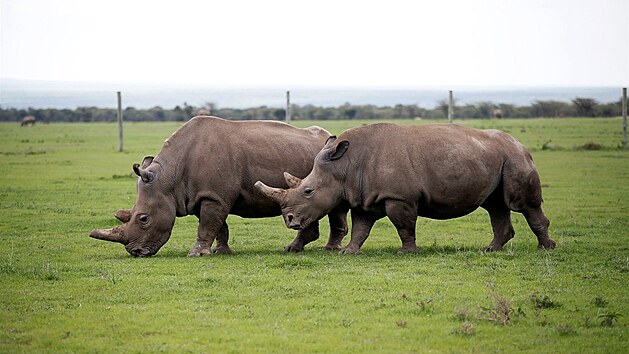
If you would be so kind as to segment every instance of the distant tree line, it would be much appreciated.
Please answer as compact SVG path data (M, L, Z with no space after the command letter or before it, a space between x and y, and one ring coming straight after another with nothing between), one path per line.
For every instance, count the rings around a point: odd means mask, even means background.
M525 118L546 117L550 118L573 117L612 117L621 115L621 101L609 103L599 103L594 99L577 97L569 103L551 100L537 100L527 107L501 103L497 104L489 101L460 105L455 104L454 113L455 118ZM428 109L415 105L376 106L372 105L353 105L349 103L336 107L322 107L310 105L291 105L292 119L311 120L366 119L402 119L407 118L442 119L447 117L448 103L444 100L438 102L434 108ZM185 103L172 109L165 109L158 106L148 109L138 109L130 107L123 110L124 121L185 121L196 114L210 114L228 119L243 120L265 119L270 120L285 120L286 109L265 106L243 109L219 108L213 103L209 102L204 105L197 107ZM0 121L9 121L18 122L25 116L32 116L42 122L110 122L116 120L116 110L111 108L81 107L74 109L17 109L0 107Z

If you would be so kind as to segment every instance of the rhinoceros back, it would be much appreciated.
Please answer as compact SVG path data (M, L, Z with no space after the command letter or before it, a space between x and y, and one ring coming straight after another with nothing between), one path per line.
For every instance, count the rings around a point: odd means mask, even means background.
M215 117L193 117L168 138L155 160L175 182L176 199L185 201L187 214L192 214L201 200L210 198L231 207L231 213L246 217L263 217L281 214L279 207L262 196L252 187L258 179L268 184L286 187L282 172L287 171L296 176L304 177L311 171L314 158L330 135L327 131L319 127L297 128L285 123L273 121L230 121Z
M539 179L529 153L519 142L504 132L473 129L450 124L438 124L407 126L388 124L376 124L349 130L339 136L337 140L347 139L350 143L348 153L356 166L351 185L356 192L347 193L358 198L351 203L367 207L386 199L407 200L418 204L418 215L441 219L465 215L480 206L500 184L510 189L508 195L514 195L513 191L522 188L535 189ZM522 174L530 177L520 178Z

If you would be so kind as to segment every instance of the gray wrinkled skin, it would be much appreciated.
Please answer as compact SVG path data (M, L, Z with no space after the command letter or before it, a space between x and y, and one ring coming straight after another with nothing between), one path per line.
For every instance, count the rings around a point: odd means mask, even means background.
M258 180L288 188L281 173L288 170L299 176L306 176L312 168L312 161L330 135L324 129L317 127L300 129L281 122L261 121L229 121L214 117L195 117L182 126L166 141L156 158L146 157L141 165L134 165L134 171L139 177L137 183L137 201L131 210L120 210L115 215L124 225L110 229L91 231L90 237L122 243L130 254L137 256L153 256L169 239L176 217L190 215L195 215L200 219L196 243L188 255L199 256L214 253L231 253L228 243L229 232L226 220L229 213L248 218L268 217L282 214L279 205L265 197L254 189L254 182ZM346 214L348 210L336 209L330 213L330 238L325 249L339 249L341 240L347 232ZM319 238L318 222L314 222L300 230L293 242L286 247L286 251L298 252L303 250L306 244ZM210 249L215 239L217 248Z
M291 189L273 188L262 181L256 182L256 187L269 198L279 203L287 226L294 229L303 229L314 223L327 213L340 206L351 208L352 226L350 243L342 250L345 254L359 252L375 221L387 215L396 228L402 242L400 253L416 251L415 230L417 216L439 219L448 219L463 216L481 207L488 211L494 235L493 241L486 248L487 252L500 250L514 235L510 217L511 210L522 213L536 236L539 248L554 248L555 242L548 237L549 222L542 210L542 194L539 176L530 154L526 148L507 133L495 130L478 130L451 124L437 124L406 126L380 123L347 130L337 138L331 137L316 157L312 172L302 180L294 178Z

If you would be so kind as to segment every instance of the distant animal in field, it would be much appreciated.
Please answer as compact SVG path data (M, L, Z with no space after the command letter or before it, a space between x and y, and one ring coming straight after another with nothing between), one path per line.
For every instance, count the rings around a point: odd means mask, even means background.
M537 237L539 248L555 248L555 243L548 235L549 222L542 210L542 190L539 176L529 151L509 134L496 130L479 130L451 124L435 124L404 126L380 123L349 129L337 137L331 137L315 158L313 170L302 180L285 172L287 189L270 187L262 181L255 182L256 189L281 206L286 227L298 230L306 228L331 210L343 206L351 208L352 229L350 242L341 252L346 253L357 253L366 240L374 223L387 215L396 228L402 243L401 253L416 251L416 216L438 219L449 219L464 216L481 207L488 211L494 236L486 251L499 251L515 235L510 216L511 211L521 212Z
M198 116L210 116L211 114L209 110L204 108L202 108L198 110L197 113Z
M501 109L494 109L493 114L494 117L499 119L503 117L503 114Z
M287 187L281 172L289 170L303 177L312 169L313 160L330 135L327 131L320 127L296 128L285 123L268 121L230 121L208 116L192 118L169 137L156 157L145 157L142 164L135 164L132 169L139 177L137 181L137 200L132 210L120 210L114 215L125 224L111 229L92 230L90 237L122 243L132 256L152 256L169 240L177 216L196 215L199 220L199 224L196 243L187 256L200 256L212 253L231 253L228 243L229 232L226 220L229 213L247 218L257 218L281 215L281 209L278 204L266 198L254 188L254 182L261 179L267 183ZM340 249L341 241L347 232L346 210L330 211L330 237L325 249ZM293 242L286 247L285 251L296 252L303 251L304 245L319 238L318 222L314 222L299 231ZM216 239L216 248L210 248Z
M34 125L35 125L36 121L35 117L30 115L23 117L21 121L21 126Z

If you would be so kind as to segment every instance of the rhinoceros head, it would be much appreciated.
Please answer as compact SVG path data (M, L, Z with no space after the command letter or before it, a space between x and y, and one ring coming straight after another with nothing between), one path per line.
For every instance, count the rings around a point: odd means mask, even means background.
M340 203L343 191L342 178L339 177L337 161L343 156L349 145L349 141L345 140L335 144L336 137L329 138L326 144L317 156L311 173L302 180L284 171L284 177L290 189L275 188L269 187L259 180L254 185L256 189L268 198L279 204L287 227L298 230L306 228L312 223L320 219L327 214Z
M176 215L173 197L160 181L160 166L150 165L154 158L146 157L141 165L134 164L133 169L138 176L137 188L138 198L133 208L129 210L120 210L113 215L124 224L110 229L100 229L91 231L90 236L97 239L122 243L130 254L134 256L150 256L155 254L169 239L174 223Z

